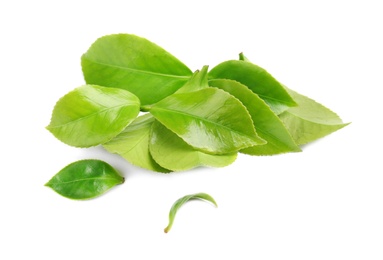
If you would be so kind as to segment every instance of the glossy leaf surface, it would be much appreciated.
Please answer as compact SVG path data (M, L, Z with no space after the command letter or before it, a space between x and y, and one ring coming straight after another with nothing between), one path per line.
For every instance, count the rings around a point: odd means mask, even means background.
M114 34L99 38L95 41L81 59L82 68L85 79L88 84L93 84L111 87L121 88L129 91L136 95L140 100L142 105L151 104L155 103L178 90L181 86L185 84L192 74L189 68L176 58L162 48L146 39L130 34Z
M340 117L329 109L313 100L294 91L287 89L290 94L298 104L298 106L290 109L279 115L279 116L286 126L297 144L301 145L316 140L344 127L349 123L343 123Z
M159 102L151 107L150 111L156 119L169 129L178 135L186 142L193 147L208 153L221 154L232 153L244 148L265 143L263 139L259 138L255 131L252 121L248 112L241 102L226 92L215 88L207 88L194 92L174 94Z
M51 188L59 194L67 198L79 200L94 198L104 193L116 185L124 183L124 178L111 166L105 162L98 160L88 159L90 160L83 160L72 163L65 167L59 172L47 183L44 185Z
M150 114L146 114L141 116L136 119L125 129L118 135L110 141L104 144L103 145L106 150L112 153L118 154L134 165L150 170L160 172L169 172L169 170L163 168L156 163L153 159L149 152L149 138L150 132L152 125L155 120Z
M211 202L211 203L217 207L219 207L218 206L214 199L209 195L205 193L197 193L195 194L187 195L177 200L172 206L169 213L169 221L168 225L164 230L165 233L168 233L172 226L177 212L185 203L191 200L203 200Z
M213 68L209 73L209 79L231 79L239 82L247 86L247 87L261 98L270 106L274 113L279 114L288 108L297 105L281 84L264 69L250 62L234 60L230 60L222 63Z
M121 89L109 88L92 85L84 85L70 92L61 98L56 104L53 110L51 121L47 128L53 135L61 141L69 145L79 147L88 147L97 145L108 141L119 133L131 122L135 119L139 112L140 103L137 97L131 93Z
M256 131L261 138L267 141L267 143L263 145L259 145L243 149L241 152L252 155L270 155L283 153L300 151L300 148L296 144L288 131L281 121L264 101L244 85L236 81L224 79L220 79L216 80L210 80L209 84L213 87L219 88L229 93L234 96L244 104L249 112L253 121Z
M157 121L153 123L149 148L151 154L156 162L165 168L175 171L184 171L199 166L223 167L228 165L235 161L237 153L217 155L208 154L195 149L174 133Z

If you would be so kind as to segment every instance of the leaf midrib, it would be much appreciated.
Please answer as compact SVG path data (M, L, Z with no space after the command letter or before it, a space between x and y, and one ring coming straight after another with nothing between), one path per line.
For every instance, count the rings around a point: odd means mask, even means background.
M105 108L101 110L90 114L83 117L78 118L72 121L68 122L67 123L54 126L49 126L46 128L51 129L58 128L75 123L76 123L79 121L81 121L93 116L106 112L109 110L118 109L116 108L125 107L136 105L140 106L139 105L139 103L135 102L130 104L129 105L125 104L117 106L106 108Z
M115 178L111 178L99 177L101 178L97 177L91 177L93 178L88 178L78 179L70 181L66 181L58 182L49 183L50 185L67 184L77 182L93 180L116 180L116 181L119 179Z
M156 72L142 70L119 66L114 64L109 64L97 61L92 60L84 56L83 55L83 59L85 59L89 61L103 66L108 66L110 67L119 69L133 72L138 73L157 76L174 78L179 79L188 79L192 76L184 76L169 74L160 73Z

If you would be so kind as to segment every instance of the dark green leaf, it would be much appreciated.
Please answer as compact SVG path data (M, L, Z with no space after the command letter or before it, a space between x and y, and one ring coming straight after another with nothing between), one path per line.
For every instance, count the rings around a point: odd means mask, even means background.
M104 144L103 145L106 150L112 153L117 153L131 163L137 166L150 170L160 172L169 172L169 170L163 168L156 163L153 159L149 152L149 140L150 130L155 119L150 114L146 114L141 116L136 119L122 132L110 141Z
M343 123L342 119L338 115L327 108L311 99L286 88L290 94L298 104L298 107L290 108L279 116L286 126L297 144L305 144L325 136L348 125L348 123Z
M111 87L121 88L129 91L139 97L142 105L153 104L173 93L186 83L192 74L189 68L172 55L157 45L143 38L129 34L115 34L102 37L96 40L81 58L83 74L87 83Z
M209 73L209 79L231 79L239 82L247 86L252 91L257 94L261 98L270 106L274 113L279 114L288 108L297 105L289 95L282 85L265 70L262 68L252 63L248 62L234 60L230 60L222 63L213 68Z
M226 92L215 88L208 88L193 92L174 94L159 102L151 107L150 111L156 119L169 129L178 135L187 143L195 148L208 153L217 154L223 154L232 153L244 148L265 143L263 139L259 138L255 131L252 121L248 112L241 102Z
M165 233L168 233L172 226L177 212L182 205L191 200L205 200L210 202L216 206L217 208L217 204L213 198L209 195L205 193L199 193L195 194L187 195L177 200L172 206L169 213L169 221L168 225L164 230Z
M175 171L184 171L195 167L205 165L203 166L221 167L226 166L234 162L238 154L236 153L217 155L208 154L195 149L174 133L165 127L157 121L153 123L149 148L151 154L156 162L166 168Z
M59 172L47 183L44 185L51 188L59 194L70 199L82 200L96 197L104 193L116 185L124 183L124 178L110 165L102 161L89 159L90 160L83 160L72 163L65 167Z
M211 86L219 88L226 91L237 98L239 100L245 105L252 119L258 135L263 139L267 141L267 143L263 145L259 145L243 149L241 152L253 155L270 155L289 152L296 152L301 150L295 143L288 131L281 121L264 101L244 85L236 81L224 79L219 79L217 80L210 80L209 83Z
M79 147L88 147L97 145L108 141L119 133L131 122L135 119L139 112L140 103L137 97L126 90L102 87L93 85L84 85L70 92L60 99L56 104L53 111L51 121L47 128L51 133L61 141L69 145Z

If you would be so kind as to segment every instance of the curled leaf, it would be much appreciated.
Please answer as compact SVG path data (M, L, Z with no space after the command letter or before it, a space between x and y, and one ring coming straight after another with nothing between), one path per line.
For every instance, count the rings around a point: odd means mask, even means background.
M104 193L116 185L124 183L124 178L111 166L104 161L92 159L82 160L69 164L60 171L50 180L44 185L51 188L59 194L70 199L82 200L96 197Z
M177 200L172 206L169 213L169 221L168 225L164 230L165 233L168 233L172 226L174 221L175 216L178 210L182 205L191 200L203 200L208 201L215 205L217 207L218 207L217 204L213 198L209 195L205 193L197 193L195 194L187 195Z

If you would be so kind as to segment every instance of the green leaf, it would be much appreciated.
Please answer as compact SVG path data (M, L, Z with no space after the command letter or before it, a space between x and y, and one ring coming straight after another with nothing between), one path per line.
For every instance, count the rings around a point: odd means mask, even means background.
M177 200L172 206L169 213L169 221L168 225L164 230L165 234L169 232L174 222L175 217L177 212L181 207L183 205L187 202L191 200L203 200L208 201L215 205L217 208L218 206L214 199L209 195L205 193L197 193L195 194L187 195Z
M286 126L297 144L300 145L316 140L342 128L349 123L344 123L340 117L329 109L311 99L286 88L289 93L294 99L298 103L298 107L291 108L279 115L279 116Z
M239 82L247 86L247 87L261 98L270 106L274 113L279 114L287 109L296 105L293 99L289 95L282 85L265 70L253 63L235 60L231 60L222 63L213 68L209 73L209 79L231 79Z
M184 171L199 166L223 167L228 165L235 161L237 153L218 155L209 154L196 150L171 131L157 121L153 123L149 147L150 152L156 162L165 168L175 171Z
M202 89L207 88L209 87L208 82L208 66L204 66L200 71L197 70L188 81L188 82L178 90L177 89L176 93L183 93L196 91Z
M93 84L111 87L121 88L129 91L136 95L140 100L142 105L153 104L173 93L186 83L192 74L189 68L176 58L162 48L146 39L130 34L114 34L99 38L95 41L81 59L82 68L85 79L88 84Z
M151 114L146 114L141 116L136 119L125 129L121 133L111 140L102 146L109 152L118 154L134 165L135 165L149 170L166 173L170 170L165 169L156 163L153 159L149 152L149 140L150 132L152 125L155 120Z
M289 152L294 152L301 151L299 147L295 143L290 134L279 118L273 112L265 102L243 84L232 80L222 79L208 81L210 86L218 88L228 92L242 102L249 112L258 135L263 139L267 141L267 143L263 145L259 145L243 149L241 152L252 155L271 155Z
M259 138L255 131L252 121L248 112L241 102L226 92L215 88L207 88L194 92L174 94L150 107L150 111L156 119L169 129L178 135L187 143L195 148L208 153L217 154L223 154L232 153L244 148L265 143L263 139Z
M68 165L60 171L50 180L44 185L51 188L59 194L67 198L79 200L94 198L104 193L116 185L124 183L124 178L111 166L105 162L99 160L90 159L86 160L81 160Z
M47 128L53 135L61 141L69 145L77 147L88 147L97 145L108 141L119 133L131 122L135 119L139 112L140 103L137 97L130 92L120 89L109 88L93 85L84 85L68 93L57 102L53 110L51 121Z

